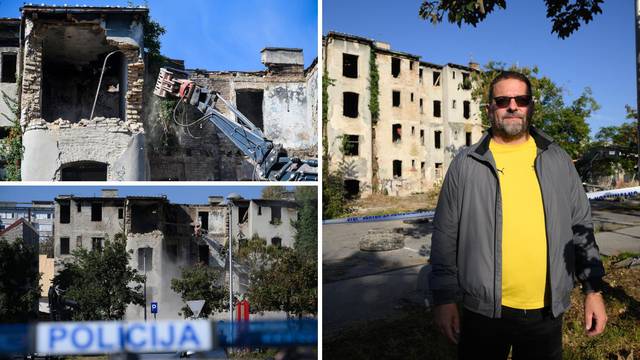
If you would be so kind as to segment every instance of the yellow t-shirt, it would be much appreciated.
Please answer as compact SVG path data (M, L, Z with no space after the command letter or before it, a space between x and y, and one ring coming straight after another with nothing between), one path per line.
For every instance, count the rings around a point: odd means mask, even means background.
M547 243L545 227L545 218L541 192L534 165L536 154L536 145L530 135L525 143L516 145L502 145L491 141L489 146L495 160L499 178L501 192L503 225L502 230L502 305L519 309L533 309L545 307L545 294L547 267Z

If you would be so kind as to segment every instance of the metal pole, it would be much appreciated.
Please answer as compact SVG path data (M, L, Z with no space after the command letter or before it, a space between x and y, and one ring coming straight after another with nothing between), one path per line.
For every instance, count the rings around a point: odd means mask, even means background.
M637 115L636 121L637 125L637 137L638 139L637 144L638 156L637 167L638 165L636 179L640 182L640 0L635 0L635 29L636 51L636 69L637 101L637 105L636 109Z
M232 256L232 201L229 201L229 223L228 227L229 235L228 249L229 265L229 320L231 326L233 323L233 279Z
M108 58L115 53L120 52L122 52L119 50L115 50L107 55L104 60L102 69L98 85L91 112L89 119L90 120L92 120L97 102L98 97L105 69Z
M144 251L143 261L144 277L144 288L143 292L144 300L144 320L146 323L147 319L147 306L146 277L146 248L142 251Z

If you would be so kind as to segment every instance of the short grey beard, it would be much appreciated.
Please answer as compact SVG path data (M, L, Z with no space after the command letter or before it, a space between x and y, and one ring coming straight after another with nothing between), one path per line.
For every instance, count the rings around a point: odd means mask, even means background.
M522 118L523 122L522 125L516 126L518 125L505 126L504 123L500 123L496 120L495 115L491 118L492 125L492 129L495 135L497 135L501 138L508 142L519 139L528 134L530 124L526 115Z

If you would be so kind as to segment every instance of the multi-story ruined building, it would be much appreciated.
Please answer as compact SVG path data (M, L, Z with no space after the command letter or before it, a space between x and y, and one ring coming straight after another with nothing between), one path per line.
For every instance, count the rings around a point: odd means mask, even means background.
M17 80L18 66L17 56L19 51L19 37L20 19L0 18L0 139L4 139L8 134L10 129L17 120L15 112L17 110L18 90ZM5 160L0 158L0 179L5 179Z
M223 203L223 197L211 196L207 204L173 204L164 196L118 196L117 191L105 189L99 197L81 197L70 195L60 195L55 200L56 222L55 229L54 256L58 270L62 265L61 260L68 260L73 250L82 247L89 250L100 251L106 240L126 239L127 249L132 253L131 266L147 276L147 304L155 300L163 310L159 317L175 318L182 304L178 295L170 289L170 279L180 277L180 268L200 262L222 269L228 269L224 255L220 253L229 240L229 211L231 211L231 235L236 240L233 247L242 246L243 239L248 239L255 235L265 238L271 244L278 246L292 246L295 232L289 220L297 217L296 203L279 200L237 200L231 203ZM127 319L141 319L144 315L142 307L131 306L127 312ZM244 292L239 266L235 264L234 290Z
M152 67L144 51L144 25L148 18L149 9L142 7L104 7L28 5L21 7L21 19L0 19L0 89L19 100L24 152L21 167L22 180L132 180L242 180L251 178L253 168L247 162L244 155L210 123L205 122L187 129L179 127L166 133L173 121L168 124L159 122L158 103L151 93L157 74L149 72ZM267 69L253 72L197 70L192 72L191 78L218 91L240 109L274 142L283 144L293 155L317 156L317 62L305 69L301 49L277 48L264 48L261 58ZM9 108L0 101L0 115L14 116ZM0 118L0 138L10 123ZM230 111L221 109L227 116L232 116Z
M357 36L333 32L329 32L323 40L323 54L327 76L331 82L327 88L328 100L327 123L325 127L330 170L342 170L345 178L344 187L351 196L370 194L374 188L391 195L404 195L425 191L442 179L450 162L457 150L478 140L483 130L479 113L479 104L471 99L471 81L470 74L478 69L477 64L470 63L469 67L454 64L438 65L422 61L420 56L392 50L389 44ZM371 116L372 93L377 95L379 113L376 119ZM379 77L377 85L371 82L371 77L376 71Z

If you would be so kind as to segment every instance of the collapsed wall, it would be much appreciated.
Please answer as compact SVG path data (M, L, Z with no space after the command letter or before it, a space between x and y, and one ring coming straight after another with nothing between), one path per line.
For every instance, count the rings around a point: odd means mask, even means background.
M21 110L20 121L23 128L24 160L22 166L22 180L145 180L147 172L145 160L144 135L141 119L145 65L142 56L143 23L149 10L140 8L97 8L38 6L29 5L22 8L23 17Z

